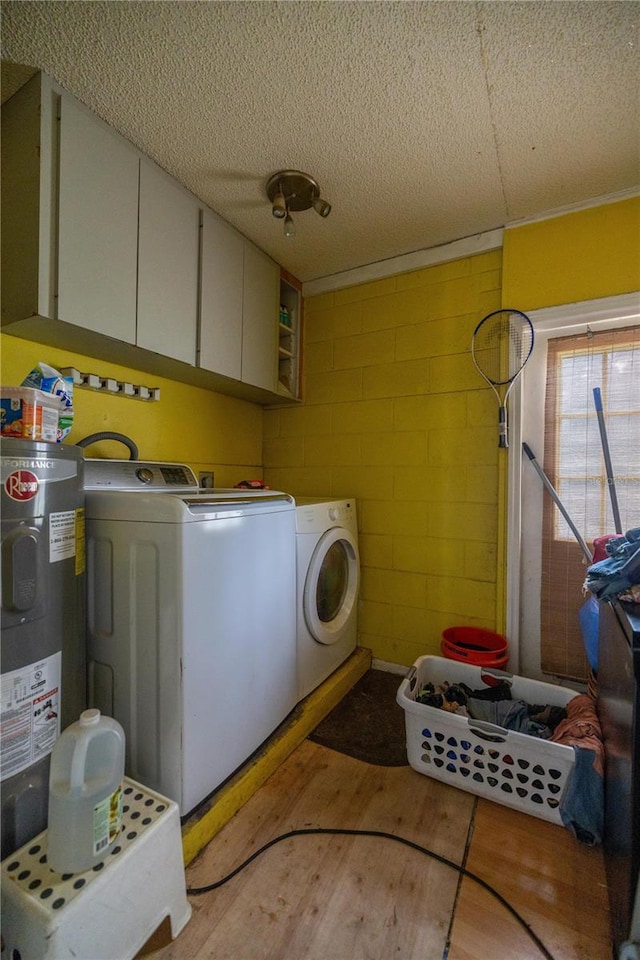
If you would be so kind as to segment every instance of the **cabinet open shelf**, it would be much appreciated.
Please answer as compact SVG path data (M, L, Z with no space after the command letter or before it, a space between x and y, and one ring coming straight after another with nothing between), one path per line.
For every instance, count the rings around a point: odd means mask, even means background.
M300 370L301 328L300 324L301 304L301 294L297 282L282 273L280 281L280 316L285 316L289 322L279 321L278 372L278 394L298 400L300 394L300 386L299 382Z

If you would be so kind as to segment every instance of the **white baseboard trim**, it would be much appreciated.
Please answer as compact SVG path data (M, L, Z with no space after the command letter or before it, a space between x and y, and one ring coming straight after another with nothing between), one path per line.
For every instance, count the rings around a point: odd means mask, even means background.
M404 677L410 668L406 666L373 658L371 666L374 669L399 675Z

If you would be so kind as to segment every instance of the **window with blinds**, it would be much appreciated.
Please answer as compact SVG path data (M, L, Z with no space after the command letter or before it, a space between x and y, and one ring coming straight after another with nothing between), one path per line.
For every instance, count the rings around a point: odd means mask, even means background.
M616 532L593 389L600 389L622 532L640 524L640 327L636 326L549 340L546 384L544 469L567 512L589 546L596 537ZM543 671L569 678L587 679L588 667L577 613L585 600L582 589L587 563L570 529L551 498L545 496L543 512L541 601L541 651Z

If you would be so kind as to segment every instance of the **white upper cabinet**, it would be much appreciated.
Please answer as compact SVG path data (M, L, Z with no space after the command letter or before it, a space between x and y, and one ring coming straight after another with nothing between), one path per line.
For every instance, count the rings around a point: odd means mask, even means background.
M195 365L196 357L196 340L198 296L199 204L195 198L153 163L142 159L140 164L137 346Z
M2 105L2 325L5 332L263 403L297 398L299 321L279 333L280 267L44 73L38 73Z
M278 314L280 269L278 265L252 244L245 242L243 292L242 369L242 382L277 393L278 331L277 322Z
M242 378L243 275L244 263L244 238L207 208L202 213L201 260L199 367L238 380Z
M1 138L2 160L2 235L2 325L33 317L55 318L57 307L56 243L57 237L56 207L57 173L56 138L58 98L45 76L34 76L2 106L2 133Z
M275 392L277 379L277 315L279 272L278 265L213 213L205 209L202 213L200 328L199 367L240 381L244 384Z
M62 94L60 102L59 213L58 224L58 292L56 318L131 343L136 340L136 304L138 221L138 184L139 158L131 146L114 132L99 122L68 95Z

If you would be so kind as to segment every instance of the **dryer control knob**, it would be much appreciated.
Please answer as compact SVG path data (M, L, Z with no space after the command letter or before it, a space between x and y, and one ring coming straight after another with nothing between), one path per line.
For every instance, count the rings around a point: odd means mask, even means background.
M330 508L328 512L329 519L332 521L338 520L340 516L340 511L335 508Z
M145 467L137 469L136 474L137 478L144 484L149 484L153 479L153 471L150 469Z

